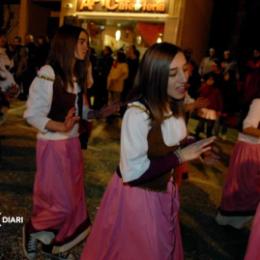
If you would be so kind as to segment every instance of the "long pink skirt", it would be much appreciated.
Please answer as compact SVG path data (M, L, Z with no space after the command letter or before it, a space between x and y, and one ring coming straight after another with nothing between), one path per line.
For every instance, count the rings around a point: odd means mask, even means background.
M257 209L252 226L246 253L244 260L259 260L260 258L260 249L259 251L260 245L260 205L259 203Z
M38 140L36 148L36 162L37 167L34 185L33 200L33 211L31 220L33 227L37 230L58 230L55 240L59 243L65 242L68 238L73 237L75 232L81 232L80 229L85 228L87 221L87 211L86 207L83 174L83 159L79 141L77 137L65 140Z
M172 179L168 184L167 192L153 192L143 188L133 187L123 183L121 179L115 173L104 195L89 237L88 238L80 260L142 260L146 259L153 260L183 260L183 253L179 223L178 215L179 209L179 201L178 190Z
M252 144L240 141L238 141L235 146L230 160L230 165L228 170L228 174L226 180L223 191L220 209L220 212L225 215L225 214L236 215L252 215L256 209L257 206L260 200L260 144Z

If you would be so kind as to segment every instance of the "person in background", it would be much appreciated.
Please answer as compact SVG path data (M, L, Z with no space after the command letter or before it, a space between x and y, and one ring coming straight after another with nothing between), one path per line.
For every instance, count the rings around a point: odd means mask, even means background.
M89 68L88 45L89 38L87 32L82 28L70 25L64 25L58 29L52 41L47 64L40 69L37 76L32 82L24 116L27 122L38 130L36 149L36 171L33 194L33 206L31 218L23 228L23 249L27 259L37 259L37 243L41 242L44 253L56 259L69 259L69 250L85 238L89 232L90 222L86 207L83 174L83 159L78 134L80 117L86 117L87 110L83 105L83 96L86 91L87 81L87 69Z
M6 120L7 112L10 107L10 103L12 99L16 98L19 94L19 87L15 81L14 77L11 73L4 65L0 63L0 124L4 122Z
M126 101L128 96L132 89L134 84L134 80L138 69L139 63L139 58L140 54L135 45L131 45L127 47L126 52L126 64L127 62L129 72L127 77L124 82L124 88L121 97L121 101L124 102Z
M240 106L241 108L241 118L245 118L247 111L248 113L248 108L253 98L255 98L255 95L259 89L260 83L260 51L259 47L253 49L251 57L247 60L245 67L245 71L244 80L241 91L240 90L241 102Z
M50 47L48 39L46 36L38 36L36 40L36 48L37 46L36 53L36 65L37 69L40 69L46 62L48 55Z
M108 99L108 105L111 105L117 103L119 104L121 101L121 95L124 88L124 83L129 74L129 70L128 66L126 62L126 57L123 51L119 50L116 54L116 59L115 59L108 75L107 81ZM107 121L110 125L113 121L115 115L112 115L107 118Z
M127 78L129 74L129 70L128 66L126 62L126 57L123 51L117 51L116 55L116 59L114 61L110 71L108 75L107 83L107 87L109 94L109 98L108 103L110 104L116 102L120 102L121 98L121 94L123 90L124 86L125 79Z
M234 148L230 159L228 171L223 189L221 203L216 218L217 223L220 225L229 225L235 228L240 229L251 219L255 212L260 200L260 179L259 175L260 163L260 131L259 127L260 121L260 90L255 97L256 97L252 102L248 113L243 122L243 129L241 133L239 133L238 140Z
M220 64L222 70L222 74L229 73L227 72L233 71L235 74L235 79L238 80L239 78L238 66L237 63L233 57L232 58L231 51L229 50L225 50L223 53L223 57Z
M89 107L94 108L95 101L96 97L97 88L98 80L98 61L97 54L95 48L91 47L89 49L89 56L91 67L92 83L90 87L88 87L88 94L87 96Z
M28 49L24 46L22 44L22 38L19 36L15 36L13 39L12 43L10 46L11 51L13 60L14 60L14 66L12 70L12 71L14 75L15 79L20 87L21 92L23 91L23 84L24 72L25 72L27 68L28 56ZM22 93L20 93L21 94L22 96Z
M213 67L218 60L216 56L216 50L214 48L210 48L208 52L208 56L204 57L201 62L199 68L199 73L201 76L202 77L206 74L213 71Z
M39 68L37 66L37 47L34 41L34 37L32 34L29 34L25 35L25 46L27 50L27 64L25 71L23 72L22 79L22 86L23 90L22 93L19 98L24 101L28 99L27 98L29 93L29 88L31 84L37 73L37 71Z
M188 49L190 48L186 49L185 49L184 53L187 60L189 72L189 76L190 74L188 81L189 88L188 89L188 94L189 94L191 98L196 99L199 95L199 90L198 92L201 82L201 77L198 71L198 66L194 59L193 60L192 53L193 53L192 49Z
M204 82L202 82L199 92L200 92L199 98L203 98L208 100L208 104L204 107L199 109L197 113L199 118L199 121L195 131L196 138L199 139L200 137L200 133L204 131L204 127L206 123L206 136L209 137L213 135L213 129L218 119L221 114L223 107L223 102L220 90L218 85L217 84L217 77L215 73L211 72L204 76Z
M7 41L5 32L2 30L0 30L0 64L4 65L7 68L5 69L11 70L13 68L14 64L13 60L8 56L7 51Z
M186 85L188 78L188 71L185 56L177 46L169 43L153 44L146 52L140 64L132 95L135 99L130 102L123 118L121 133L120 162L106 190L97 213L92 230L81 255L81 260L141 260L146 259L153 260L164 259L183 260L183 253L179 222L179 201L178 188L174 180L174 170L176 166L183 162L198 158L202 153L208 151L214 138L203 140L185 147L180 147L180 142L185 138L187 133L184 119L182 115L182 102L186 93Z
M96 87L95 93L95 97L93 109L99 109L101 108L108 103L108 98L107 81L108 75L111 69L113 63L113 59L112 54L113 52L110 46L105 46L103 50L102 49L101 57L98 59L97 64L97 79L95 83L95 89Z

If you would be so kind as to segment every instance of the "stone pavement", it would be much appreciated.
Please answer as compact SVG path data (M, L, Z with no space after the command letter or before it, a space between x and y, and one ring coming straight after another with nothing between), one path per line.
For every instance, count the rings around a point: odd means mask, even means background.
M236 230L230 227L222 227L217 225L214 220L217 208L219 204L225 174L231 150L236 139L237 131L229 129L227 141L217 141L221 149L221 161L211 167L203 165L197 160L189 165L190 180L184 182L180 189L181 205L180 219L181 223L183 244L185 252L185 259L190 260L236 260L243 259L249 234L249 226L241 230ZM9 111L7 121L0 127L0 133L2 137L2 156L0 164L0 260L24 260L21 248L21 237L22 223L16 222L26 222L30 215L32 202L32 191L35 166L35 130L26 124L22 117L25 102L15 101ZM85 167L85 183L88 207L93 220L101 198L107 184L118 162L119 150L119 139L120 121L115 122L111 127L103 122L95 122L88 150L84 151ZM83 244L72 250L78 260ZM190 119L189 129L192 131L196 122ZM16 219L9 218L9 223L3 223L3 216L6 222L9 217L16 217ZM45 259L39 254L38 259Z

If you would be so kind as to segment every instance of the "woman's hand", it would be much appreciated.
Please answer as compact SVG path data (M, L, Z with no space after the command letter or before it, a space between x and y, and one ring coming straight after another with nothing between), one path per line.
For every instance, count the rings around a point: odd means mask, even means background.
M75 111L76 111L74 107L70 109L67 114L65 118L64 124L64 128L63 132L67 132L71 130L74 126L80 119L78 116L75 116Z
M216 163L221 160L221 156L223 153L223 152L220 146L215 143L213 143L211 147L211 150L204 153L200 157L201 162L205 164L206 165L210 166L215 164Z
M214 137L207 138L196 142L192 144L185 147L178 151L181 158L182 162L193 160L199 158L201 154L202 154L211 150L211 145L214 141L217 138L213 136Z
M51 120L48 121L45 127L47 129L50 131L57 132L67 132L71 130L74 126L80 119L78 116L75 116L75 111L76 111L74 107L68 111L68 112L65 118L64 122L62 122Z

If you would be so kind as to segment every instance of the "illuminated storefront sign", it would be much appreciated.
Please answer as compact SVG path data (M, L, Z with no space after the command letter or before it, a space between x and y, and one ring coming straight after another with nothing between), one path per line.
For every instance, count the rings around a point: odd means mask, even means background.
M103 11L124 12L139 12L160 13L164 13L167 11L166 0L79 0L77 6L77 11Z

